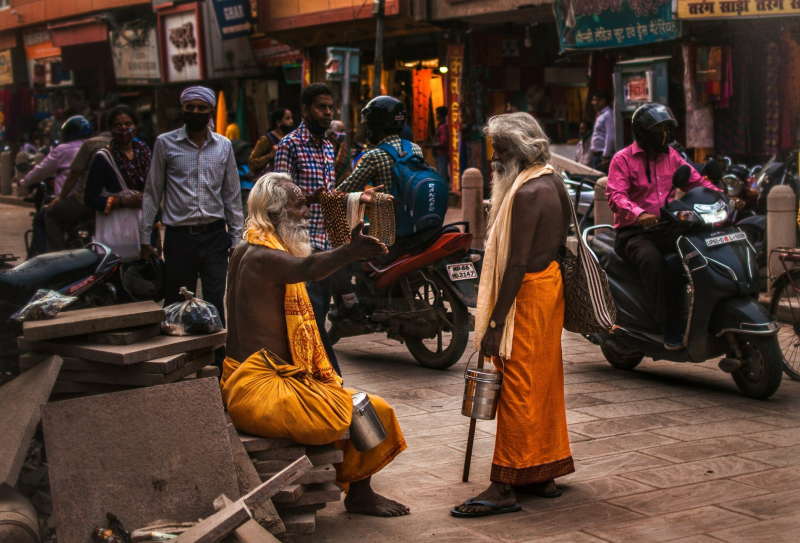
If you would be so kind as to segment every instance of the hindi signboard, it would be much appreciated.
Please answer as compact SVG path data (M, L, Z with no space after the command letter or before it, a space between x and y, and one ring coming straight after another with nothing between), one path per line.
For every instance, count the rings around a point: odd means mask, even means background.
M250 35L253 26L251 16L252 12L250 0L213 0L213 6L219 29L223 40L226 40Z
M751 18L800 15L800 0L678 0L678 18L683 19L710 19L733 18Z
M460 194L461 190L460 183L460 138L461 122L460 101L464 54L464 44L447 46L447 65L448 69L447 76L448 84L447 97L450 137L450 170L453 192Z
M159 13L160 43L163 53L162 79L168 82L180 82L202 80L205 76L205 58L203 52L203 39L201 14L196 3L180 5L170 9L164 9Z
M639 45L675 39L681 36L681 24L673 19L671 0L611 0L600 2L589 0L554 0L554 9L558 28L561 50L576 49L601 49Z
M121 85L152 85L161 83L161 68L156 26L153 25L131 36L124 31L109 31L109 38L117 83Z

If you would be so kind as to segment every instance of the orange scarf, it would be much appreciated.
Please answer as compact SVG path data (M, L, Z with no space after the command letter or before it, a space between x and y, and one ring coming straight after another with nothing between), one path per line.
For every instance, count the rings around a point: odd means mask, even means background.
M328 358L316 323L312 306L304 283L286 284L285 303L285 311L289 343L293 364L298 367L302 368L310 375L319 380L335 379L341 384L341 380L337 375ZM249 229L246 240L252 245L264 246L275 250L288 251L276 235L270 234L260 235Z

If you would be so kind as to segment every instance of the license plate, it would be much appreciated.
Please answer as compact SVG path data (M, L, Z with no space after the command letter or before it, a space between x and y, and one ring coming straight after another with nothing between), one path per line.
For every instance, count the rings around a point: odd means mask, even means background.
M447 265L446 267L451 281L459 281L473 279L479 278L472 262L468 262L469 263L451 264Z
M710 247L747 239L746 233L742 232L738 232L729 235L721 236L714 237L706 239L706 244Z

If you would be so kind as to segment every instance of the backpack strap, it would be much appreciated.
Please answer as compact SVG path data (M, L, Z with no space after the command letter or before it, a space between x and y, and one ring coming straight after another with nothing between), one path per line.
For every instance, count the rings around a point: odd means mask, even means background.
M402 150L399 151L395 146L389 143L380 143L377 148L381 149L391 156L394 162L404 162L415 156L413 150L411 142L401 139L401 146Z

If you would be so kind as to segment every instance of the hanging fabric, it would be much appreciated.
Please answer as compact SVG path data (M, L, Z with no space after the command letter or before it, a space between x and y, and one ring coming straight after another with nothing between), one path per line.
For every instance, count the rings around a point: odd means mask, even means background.
M726 107L717 107L714 112L716 149L718 153L725 155L741 155L749 152L750 125L748 111L748 78L746 69L738 69L731 73L732 83ZM747 60L746 49L742 48L731 51L729 47L725 49L729 49L728 62L737 66L744 66Z
M796 148L800 143L796 136L798 129L798 115L800 115L800 46L788 32L781 36L781 46L780 57L782 68L780 72L780 84L779 88L781 93L779 97L781 108L781 139L780 148L783 150Z
M696 59L696 52L700 53L695 45L689 43L682 46L684 65L684 88L686 108L686 148L714 148L714 132L713 109L709 104L698 103L696 96L696 88L700 86L696 80L693 67L700 65ZM706 51L706 67L707 65L707 49Z
M696 75L695 79L696 89L696 101L699 103L706 103L708 100L707 93L707 87L709 64L709 46L701 46L696 48Z
M432 70L426 69L413 71L413 121L412 123L415 141L425 141L429 139L429 117L430 113L429 109L431 94L431 82Z
M717 46L709 47L708 62L708 68L706 82L706 88L705 93L709 102L717 102L721 97L722 69L722 47Z
M767 46L767 53L765 61L767 71L765 80L766 94L766 106L764 145L764 152L768 154L773 154L777 153L779 145L780 119L779 120L780 108L778 89L778 76L780 64L780 55L778 42L770 42Z

